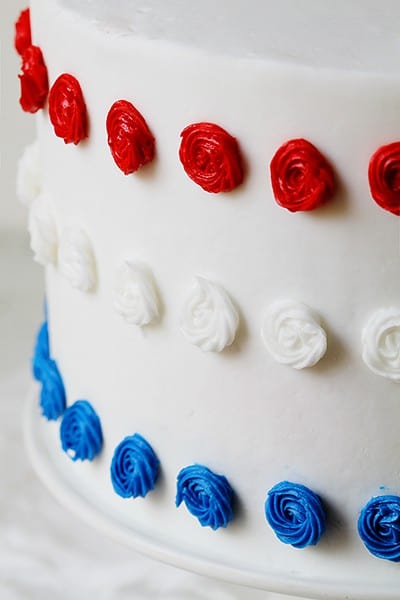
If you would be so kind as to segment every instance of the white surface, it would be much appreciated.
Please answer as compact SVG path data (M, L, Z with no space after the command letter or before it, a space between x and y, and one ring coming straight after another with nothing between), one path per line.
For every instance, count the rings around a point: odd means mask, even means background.
M22 421L28 389L32 387L29 369L32 341L42 310L41 270L33 265L28 248L27 237L16 231L11 233L0 230L0 332L1 338L0 385L0 452L2 459L0 466L0 600L87 600L92 597L101 600L248 600L270 600L266 594L216 582L147 560L125 547L113 542L79 520L68 510L57 504L50 493L38 480L28 460L22 437ZM21 275L15 280L15 272Z
M39 133L45 168L44 187L52 199L55 218L60 229L74 221L88 233L96 256L98 285L95 295L77 292L51 267L47 274L51 346L65 380L69 403L87 397L102 420L105 443L102 455L91 465L74 465L75 485L106 504L123 520L185 555L196 554L234 569L261 572L284 589L289 573L320 586L321 596L335 579L338 599L372 593L397 599L400 582L399 566L370 556L360 540L355 528L361 507L384 486L388 492L399 493L399 386L370 372L362 361L361 332L373 311L398 303L400 295L399 218L380 209L370 197L367 174L369 158L380 145L400 138L399 102L400 80L398 73L383 78L380 74L307 69L221 56L213 58L179 45L101 33L85 20L77 22L53 0L32 0L34 33L46 56L51 82L64 70L79 78L87 103L91 124L89 139L75 148L56 138L46 114L39 115ZM291 214L275 204L267 177L268 163L282 142L302 136L311 139L337 171L338 192L331 202L314 213ZM177 156L180 132L187 124L203 119L219 124L239 140L247 166L247 181L232 193L215 196L204 192L186 176ZM304 302L319 314L328 338L328 353L315 367L298 371L275 363L263 346L260 331L265 308L280 298ZM221 353L202 353L179 333L181 305L194 274L222 284L239 308L241 325L233 345ZM321 495L329 507L328 531L318 546L301 551L280 543L265 521L264 504L267 490L282 479L302 483ZM176 475L183 466L197 462L227 476L237 495L237 517L227 529L214 532L202 527L184 508L174 508ZM134 101L157 138L157 160L137 174L126 178L114 164L106 143L105 120L109 108L118 97ZM126 255L147 263L155 275L165 310L161 323L145 331L127 326L111 308L115 270ZM115 445L136 431L148 439L161 460L163 477L154 491L144 501L126 502L113 493L108 471Z

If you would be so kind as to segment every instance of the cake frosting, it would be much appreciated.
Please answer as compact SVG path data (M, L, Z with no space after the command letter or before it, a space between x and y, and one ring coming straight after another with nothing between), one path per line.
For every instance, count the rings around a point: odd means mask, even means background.
M62 378L68 412L78 400L87 402L100 421L103 445L87 451L88 461L72 461L60 448L58 428L54 428L54 449L60 469L85 490L95 505L107 507L132 529L158 539L162 547L228 567L232 578L240 582L243 573L259 573L265 587L280 591L311 589L315 598L365 598L397 599L400 574L398 570L400 506L398 422L400 415L400 257L399 70L398 3L390 0L326 3L307 1L203 3L147 1L31 0L32 41L43 52L50 88L46 106L37 110L40 185L32 175L36 154L25 154L19 186L24 200L32 196L31 240L36 259L45 264L50 348L46 363L53 360ZM122 443L127 462L114 458ZM385 526L391 541L385 550Z

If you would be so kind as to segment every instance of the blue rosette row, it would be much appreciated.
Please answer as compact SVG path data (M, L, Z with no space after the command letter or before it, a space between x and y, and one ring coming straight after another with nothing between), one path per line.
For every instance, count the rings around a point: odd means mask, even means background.
M62 448L73 461L92 460L101 453L103 442L101 422L91 404L86 400L78 400L66 409L66 396L63 381L56 363L51 357L47 322L45 321L38 332L32 364L33 375L41 383L40 404L43 415L49 420L56 420L62 416L60 435ZM266 520L280 541L295 548L304 548L317 545L326 530L327 515L322 500L316 493L304 485L283 480L268 491L264 509ZM226 477L215 473L204 465L195 464L182 468L177 477L176 507L185 504L187 509L203 527L209 527L214 530L227 527L234 517L234 491ZM143 498L155 488L159 476L160 462L151 445L139 432L124 438L116 447L112 458L110 472L113 489L122 498ZM370 553L376 557L400 563L400 496L382 495L371 499L361 511L358 521L359 536Z

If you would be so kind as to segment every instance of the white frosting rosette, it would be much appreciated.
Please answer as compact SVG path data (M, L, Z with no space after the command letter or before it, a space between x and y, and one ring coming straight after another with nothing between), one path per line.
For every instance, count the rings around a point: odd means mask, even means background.
M41 175L39 149L38 141L37 140L25 148L18 163L16 186L17 196L21 203L26 206L30 206L39 196L41 192Z
M139 262L134 262L126 261L117 269L116 279L114 289L114 306L116 311L124 318L127 323L134 324L141 327L157 321L159 317L159 305L158 296L153 276L149 268L145 265Z
M327 336L320 324L319 317L305 304L288 300L276 302L268 308L265 314L261 333L265 346L273 358L278 362L299 370L316 365L326 352L327 346Z
M234 341L239 324L239 314L228 294L221 286L202 277L196 277L192 291L184 306L181 318L181 329L188 341L197 346L206 352L220 352L226 347L231 345Z
M393 308L381 309L372 315L362 331L362 356L365 363L374 373L395 382L400 383L400 308Z
M47 266L51 264L55 265L57 261L58 235L56 224L50 209L50 200L43 194L32 203L30 209L28 223L28 229L30 236L30 245L34 255L34 260L44 266Z
M81 228L69 226L63 230L60 238L59 249L59 270L62 276L70 282L71 286L83 292L88 292L93 291L97 283L97 276L95 259L92 245L87 235Z

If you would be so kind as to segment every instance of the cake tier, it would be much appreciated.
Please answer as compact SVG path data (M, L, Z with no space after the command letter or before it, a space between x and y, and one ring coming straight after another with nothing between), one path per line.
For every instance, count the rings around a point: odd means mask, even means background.
M66 455L60 459L77 486L117 517L167 548L239 571L264 575L274 589L284 591L287 577L314 583L315 596L330 597L332 580L338 583L334 598L378 597L395 599L400 581L399 566L368 554L356 530L360 511L372 496L399 493L399 385L371 371L363 362L362 330L377 311L400 313L399 218L373 201L368 182L369 159L379 148L400 139L400 82L396 62L392 9L400 11L398 3L353 2L329 7L320 3L271 3L198 4L190 19L187 3L123 2L112 8L114 19L94 18L101 3L86 3L75 11L56 0L32 0L33 41L43 49L51 86L62 72L79 79L89 115L89 137L78 145L66 145L55 135L46 109L37 116L44 189L60 235L74 227L84 231L93 246L97 284L90 294L71 288L60 248L58 266L48 266L46 276L51 351L64 378L68 405L79 399L88 399L101 419L105 447L93 463L73 464ZM334 197L314 211L289 212L276 203L269 178L269 164L282 143L302 139L310 141L332 166L336 187ZM180 134L186 126L200 121L219 125L239 142L245 181L230 193L209 194L186 175L179 158ZM261 335L265 312L279 300L287 307L300 302L312 308L308 321L318 314L327 337L327 354L313 367L299 369L277 363L277 352L268 352ZM303 484L320 495L328 516L326 533L317 546L301 550L280 542L265 520L264 507L267 491L282 480ZM233 344L219 352L203 351L182 334L182 310L195 276L222 286L232 300L241 321ZM176 478L181 468L196 463L226 477L235 492L234 518L226 529L203 528L184 506L175 508ZM106 117L115 100L129 100L142 113L156 141L156 159L132 175L125 176L113 161L107 144ZM144 499L121 499L112 488L109 465L119 441L137 432L150 442L162 465L158 486ZM153 273L159 297L159 321L143 328L128 323L113 309L116 272L123 261L147 265ZM222 313L232 326L227 333L217 320L215 333L229 343L234 334L236 315L218 295L203 290L205 301L223 303ZM391 341L394 352L399 341L394 323ZM269 348L270 335L264 326L264 340ZM322 337L316 360L323 355L323 333ZM307 346L306 330L298 343Z

